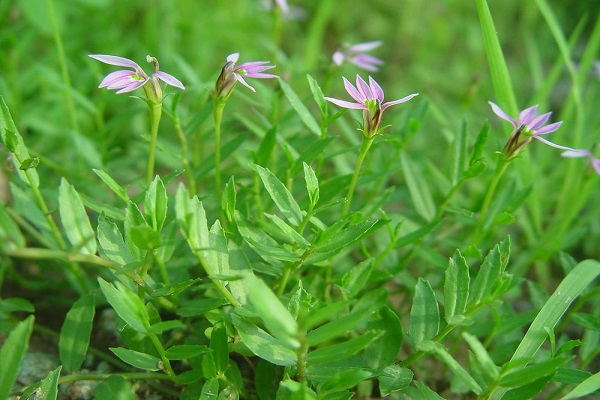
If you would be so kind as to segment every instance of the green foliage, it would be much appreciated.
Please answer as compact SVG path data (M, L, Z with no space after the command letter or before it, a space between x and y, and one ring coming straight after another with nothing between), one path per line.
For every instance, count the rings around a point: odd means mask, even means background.
M86 382L96 399L351 399L384 398L574 399L596 393L600 385L594 362L600 354L600 298L597 286L600 232L598 178L588 158L560 158L560 151L533 139L510 163L501 156L513 126L496 118L486 101L494 101L516 120L519 110L538 103L538 113L554 112L548 122L564 121L560 129L543 138L598 155L600 80L595 70L600 44L599 7L538 0L531 2L436 2L377 0L341 5L336 0L289 1L290 10L303 7L303 19L289 18L276 1L267 9L254 0L235 2L155 2L80 0L75 8L49 0L35 6L30 2L0 2L0 129L0 337L0 397L55 398L70 385ZM127 96L98 86L104 77L127 67L102 64L85 56L100 51L132 59L151 78ZM354 83L356 75L375 78L386 94L362 110L342 108L324 99L357 100L343 89L342 76ZM374 39L383 45L365 52L384 61L377 71L365 71L353 63L363 56L347 53L341 66L332 62L332 52ZM240 51L240 61L267 60L278 79L254 79L251 65L224 65L228 53ZM157 80L156 70L174 75L186 86L184 91ZM384 103L418 92L416 99L383 109ZM379 124L383 129L364 140L364 124ZM57 348L60 361L45 366L46 351ZM214 100L225 81L232 96ZM160 61L160 66L143 62L148 52ZM31 365L42 370L27 379Z

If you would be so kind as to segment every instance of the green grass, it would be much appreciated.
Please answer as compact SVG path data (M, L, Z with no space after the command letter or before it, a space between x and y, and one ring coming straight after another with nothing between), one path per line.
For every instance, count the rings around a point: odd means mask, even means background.
M539 103L539 113L554 112L549 122L564 121L559 130L546 136L550 141L578 149L596 149L600 135L600 78L593 69L600 50L600 9L594 1L469 1L321 0L289 1L304 10L304 18L293 20L252 0L222 1L0 1L0 158L0 361L0 399L10 394L54 399L73 382L88 382L97 399L145 397L149 392L161 398L321 399L388 398L566 399L586 396L598 390L599 293L595 280L600 270L600 177L585 158L562 158L559 151L533 139L515 158L507 161L502 153L513 127L495 116L487 102L491 100L516 119L518 111ZM105 75L123 68L89 59L88 54L113 54L133 60L152 76L146 55L158 58L160 69L182 80L185 91L164 85L162 103L140 89L125 95L97 87ZM378 135L364 129L362 111L341 109L322 96L350 100L341 78L355 82L357 73L365 80L371 75L384 89L386 102L419 92L413 100L385 109ZM256 92L237 84L229 97L214 100L215 85L229 54L240 52L239 63L268 59L279 79L246 78ZM382 40L384 44L369 53L385 61L379 71L369 73L348 62L334 67L330 57L342 44ZM58 362L39 371L34 383L17 378L27 353L54 356Z

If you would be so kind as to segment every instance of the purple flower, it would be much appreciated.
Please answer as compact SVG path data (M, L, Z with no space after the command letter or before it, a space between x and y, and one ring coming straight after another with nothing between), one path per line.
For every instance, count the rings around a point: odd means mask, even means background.
M146 57L148 63L153 63L154 67L154 72L150 78L138 64L131 60L121 57L109 55L88 55L90 57L107 64L131 68L134 70L121 70L110 73L100 83L99 88L105 87L110 90L118 89L117 94L130 92L143 86L149 82L151 83L152 91L147 90L144 88L148 96L157 102L161 102L162 92L160 81L183 90L185 89L184 85L177 79L171 75L159 70L159 65L156 58L149 56Z
M387 102L383 103L384 97L384 92L377 82L373 78L369 76L369 85L357 74L356 81L356 88L345 78L343 77L344 85L348 93L356 102L356 103L329 97L323 97L327 100L341 107L351 109L363 109L363 131L366 136L371 136L378 133L383 111L390 106L406 102L419 94L418 93L412 94L397 100Z
M585 157L589 160L592 166L597 173L600 174L600 159L596 158L590 150L585 150L579 149L577 150L570 150L566 151L561 154L564 157L580 158Z
M364 53L364 52L369 51L378 47L384 42L381 41L373 41L369 42L366 42L353 45L345 45L343 49L335 52L332 57L333 63L338 66L342 65L345 60L365 70L374 72L378 70L378 65L382 65L383 61L377 58Z
M518 122L507 114L498 106L492 102L488 102L491 106L494 113L501 118L511 123L515 128L504 148L503 153L509 158L513 157L527 144L534 138L552 147L564 150L574 150L569 147L558 145L549 141L540 136L556 131L561 126L562 121L549 124L546 124L552 113L550 112L544 114L538 115L537 111L538 105L532 106L523 110L519 114L519 120Z
M257 91L245 81L244 77L259 78L259 79L272 78L277 78L277 75L262 72L264 71L275 67L276 66L266 65L270 61L257 61L244 63L238 66L235 64L239 58L239 53L232 53L227 58L227 62L222 69L220 76L217 80L216 87L217 96L220 97L228 98L236 83L239 82L254 92Z

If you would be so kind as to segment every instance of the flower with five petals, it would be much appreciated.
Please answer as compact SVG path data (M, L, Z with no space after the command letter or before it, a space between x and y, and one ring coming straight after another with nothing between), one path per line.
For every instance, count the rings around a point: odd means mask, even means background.
M328 97L323 97L328 101L333 103L341 107L351 109L363 109L363 134L368 137L374 136L379 132L382 114L388 107L406 102L419 94L417 93L411 94L400 99L387 102L384 103L384 93L381 87L370 75L368 84L357 74L356 81L356 88L345 78L343 77L344 85L348 93L356 102L352 102Z
M227 62L223 67L221 73L216 82L216 96L224 101L228 98L237 82L239 82L254 92L256 92L256 90L246 82L244 78L247 77L263 79L270 78L277 78L277 75L262 72L275 67L276 66L268 65L269 61L261 61L247 62L237 66L236 63L239 58L239 53L232 53L227 58Z
M364 52L369 51L378 47L384 42L380 41L372 41L370 42L366 42L353 45L345 45L342 49L335 52L332 57L333 63L338 66L342 65L344 61L354 64L360 68L373 72L378 71L378 66L383 64L383 61L377 58L364 53Z

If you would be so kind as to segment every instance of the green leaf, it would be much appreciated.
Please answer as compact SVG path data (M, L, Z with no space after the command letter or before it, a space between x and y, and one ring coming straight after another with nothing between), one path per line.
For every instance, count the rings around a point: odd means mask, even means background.
M144 204L144 211L146 214L146 218L150 225L156 232L160 232L164 224L167 212L167 203L168 199L166 189L160 177L157 175L148 188L146 192Z
M97 169L93 169L93 171L112 191L120 198L125 202L128 203L130 200L126 190L122 187L106 172L102 170Z
M140 225L131 227L129 231L130 237L135 246L140 249L145 250L153 250L158 248L162 245L162 241L160 236L158 232L149 226L144 224L145 225Z
M276 215L265 213L264 215L279 228L283 235L290 239L293 244L299 247L304 249L309 248L311 244L301 235L297 231Z
M95 302L93 294L86 294L79 298L72 306L68 312L60 332L59 343L59 350L61 362L68 371L75 371L79 370L84 360L89 345L95 312Z
M124 362L137 368L149 371L155 371L159 370L160 359L154 356L144 353L124 348L108 348L112 352Z
M299 382L294 381L288 378L280 382L279 388L278 388L275 400L316 400L317 396L312 389L308 387L304 384Z
M101 278L98 278L99 284L102 291L108 302L122 319L137 332L142 333L148 333L150 330L150 318L145 306L141 299L132 291L119 282L115 282L116 287L105 281Z
M283 214L293 225L298 226L301 222L303 218L303 214L298 204L282 182L269 170L258 165L254 166L260 177L267 191L276 205Z
M533 381L524 381L522 386L517 387L509 390L506 393L502 398L504 400L528 400L536 398L537 396L549 382L551 377L552 376L548 375Z
M597 372L578 385L568 393L559 400L566 400L578 398L597 392L600 388L600 372Z
M439 331L440 317L437 300L433 291L428 281L421 278L419 278L415 288L415 293L413 298L413 302L410 313L409 330L409 339L411 343L415 348L423 341L433 339Z
M600 273L600 262L593 260L586 260L577 264L568 274L559 285L553 294L534 319L527 332L510 360L525 360L532 359L547 338L547 332L544 328L554 329L556 325L571 304L580 294ZM492 393L490 398L500 398L506 390L502 388L499 388Z
M66 179L62 178L59 188L59 195L58 199L59 205L59 212L64 231L71 245L86 254L95 255L97 250L96 237L95 233L92 227L84 206L79 195L72 185L69 184Z
M285 345L291 348L298 348L300 345L296 338L298 334L298 327L296 322L288 310L268 286L262 280L257 278L253 275L249 275L245 278L248 288L248 295L258 314L260 316L269 332Z
M259 399L264 400L275 399L276 397L277 389L279 384L282 379L281 375L277 366L263 360L258 360L254 374L254 385Z
M308 129L316 135L319 136L321 135L321 131L320 126L298 96L288 84L283 80L279 78L279 83L290 103L302 121L307 127Z
M96 400L137 400L137 397L129 382L127 382L121 375L111 375L106 380L96 387L94 392Z
M476 0L476 4L479 16L483 37L484 46L490 69L493 86L497 99L497 103L511 115L515 115L519 112L511 81L508 68L506 64L493 19L486 0Z
M337 337L343 336L347 334L347 332L354 330L361 322L370 318L373 311L371 308L366 308L353 312L352 313L338 318L319 327L309 332L306 337L309 344L315 346Z
M384 368L383 372L378 378L380 391L382 396L385 397L392 393L407 387L411 383L414 374L409 368L402 368L396 365L391 365Z
M454 138L453 166L452 171L452 184L458 183L463 172L465 168L466 163L467 143L467 123L465 119L466 118L462 118L460 124L460 129Z
M39 389L35 392L35 400L56 400L58 395L58 381L61 372L62 366L60 366L49 373L40 383Z
M3 203L0 201L0 241L2 247L9 248L23 248L26 244L25 239L18 226L12 219L9 215Z
M242 341L255 355L276 365L285 366L291 366L296 364L297 358L295 351L286 346L282 345L279 341L260 328L234 313L232 316L232 321L237 330Z
M226 217L228 221L233 221L235 212L236 204L236 195L234 175L229 180L226 184L224 192L225 192L225 196L223 196L222 203L223 201L222 207L225 212Z
M98 234L98 241L104 255L110 260L120 265L125 265L135 261L123 239L118 227L103 214L100 214L97 228Z
M350 245L355 243L364 237L372 233L385 225L389 221L385 220L368 220L355 224L351 225L345 229L339 231L340 226L336 225L333 225L321 234L314 247L314 252L330 252L337 251Z
M469 268L464 258L458 249L453 256L449 261L449 265L445 273L444 292L444 303L445 319L449 324L452 317L456 315L460 315L465 311L468 299L470 278L469 273Z
M469 374L448 352L444 346L439 343L427 340L422 342L417 346L417 350L435 354L455 375L457 379L458 379L472 391L477 394L481 394L482 390L480 386Z
M307 358L308 365L314 365L338 361L356 354L365 348L376 339L382 335L382 331L372 331L368 331L355 338L347 340L347 341L316 349L308 353Z
M200 395L200 400L212 400L218 397L219 389L219 381L217 377L212 377L205 382L202 388L201 397Z
M481 375L487 384L490 384L498 378L499 374L499 367L496 366L489 354L481 342L477 338L476 336L472 335L467 332L463 332L462 336L472 350L480 368Z
M500 386L509 387L517 387L523 385L523 383L531 382L548 375L554 374L557 369L572 359L572 357L558 357L536 364L523 368L518 369L517 371L511 372L505 375L500 379L499 384Z
M12 313L22 311L29 313L34 313L35 309L32 303L25 299L16 297L0 299L0 312L5 313Z
M167 331L176 329L181 330L185 330L188 326L180 320L170 320L168 321L163 321L157 322L152 324L149 331L150 333L159 334Z
M431 222L399 238L395 243L394 248L401 248L413 243L419 240L435 230L440 224L442 220L438 218Z
M25 320L18 323L13 330L9 333L0 350L0 360L2 360L2 372L0 375L0 399L7 399L11 391L17 377L22 359L28 348L29 340L34 324L34 317L29 315Z
M365 286L369 280L373 269L373 263L374 259L370 258L354 266L342 276L342 286L345 291L348 298L355 298Z
M494 286L500 277L502 265L502 259L499 245L496 245L488 254L485 258L471 288L470 300L469 303L473 306L477 305L483 302L487 296L491 294Z
M209 236L209 248L203 251L207 263L210 264L214 274L217 275L227 276L230 274L229 257L227 242L227 239L218 219L210 229Z
M402 152L400 158L407 186L414 206L417 213L426 221L431 221L435 215L435 207L431 193L428 184L428 180L422 178L422 174L409 156L404 152Z
M403 331L400 319L396 313L386 305L379 310L378 318L372 318L368 323L367 328L381 331L382 335L375 339L365 350L365 358L371 368L379 369L385 366L393 364L396 360L401 348L403 336Z
M225 372L228 367L229 362L229 358L228 339L226 330L225 326L222 321L214 325L211 333L210 342L210 347L215 361L217 372L221 374Z
M307 74L307 79L309 83L310 89L313 95L314 100L318 105L322 113L326 113L327 105L325 100L324 95L316 79L314 79L311 75Z
M328 148L329 144L335 140L335 136L325 136L311 141L307 146L302 148L298 157L295 161L293 166L291 170L291 175L294 176L302 171L304 162L305 163L309 164L316 160L318 156L322 154ZM350 179L349 177L341 177L347 180L349 184Z
M9 152L13 154L12 159L20 179L31 187L39 187L39 175L35 169L21 169L21 164L27 160L31 159L27 148L24 143L22 136L19 133L13 120L8 107L5 102L3 97L0 95L0 136Z
M304 173L307 190L310 200L311 208L315 206L319 200L319 185L318 180L314 171L308 164L303 162Z
M340 391L352 388L361 382L369 379L373 377L373 372L364 369L356 368L350 368L336 374L320 385L319 390L319 394Z
M165 351L165 355L167 359L172 360L183 360L192 358L205 353L209 351L208 347L204 345L176 345L169 348Z

